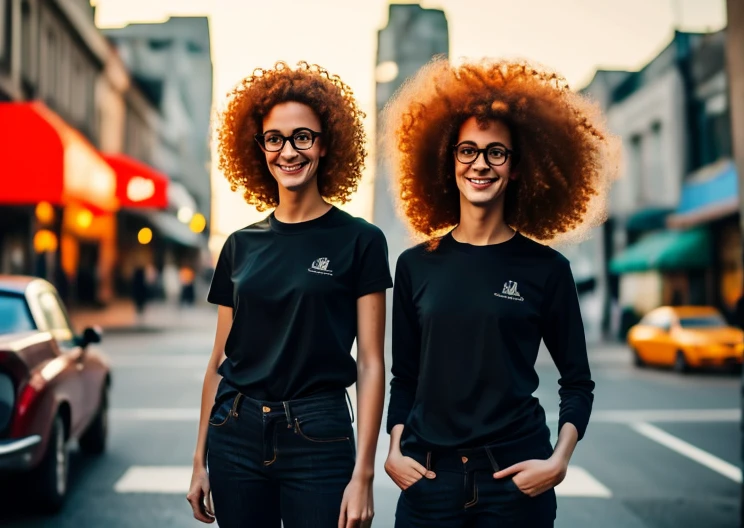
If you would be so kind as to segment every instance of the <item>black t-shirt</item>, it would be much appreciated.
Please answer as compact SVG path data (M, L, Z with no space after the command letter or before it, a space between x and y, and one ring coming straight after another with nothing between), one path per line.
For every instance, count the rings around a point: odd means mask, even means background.
M387 427L389 432L396 424L405 424L402 443L442 450L490 445L512 446L507 452L522 450L529 456L540 456L549 438L544 412L534 394L539 382L534 366L542 338L560 372L560 401L559 428L567 421L575 425L581 438L586 428L592 405L594 384L590 376L584 332L577 294L569 263L562 255L517 233L511 240L497 245L477 246L458 242L449 234L443 237L438 248L432 251L422 244L404 252L397 262L393 301L393 375Z
M233 322L225 347L226 359L218 370L227 383L251 398L274 401L284 401L328 390L347 388L356 381L356 365L350 353L357 331L357 299L370 293L383 291L392 286L388 262L386 238L378 227L334 207L321 217L305 222L291 224L279 222L272 214L262 221L232 233L226 241L217 264L208 297L209 302L234 308Z

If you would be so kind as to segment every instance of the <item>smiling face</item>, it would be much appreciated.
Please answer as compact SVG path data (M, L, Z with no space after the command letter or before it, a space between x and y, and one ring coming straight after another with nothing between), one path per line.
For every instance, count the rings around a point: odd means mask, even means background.
M296 150L288 140L279 152L269 152L264 149L267 165L270 172L280 186L289 191L300 191L313 184L317 185L317 173L320 161L326 154L326 149L322 136L316 139L312 146L306 150ZM299 146L310 137L310 131L322 132L320 119L310 107L304 104L296 102L277 103L263 120L263 133L266 140L266 146L270 148L271 143L277 141L281 142L281 136L295 136L295 141Z
M502 153L512 149L512 138L508 127L502 121L487 121L487 128L481 128L474 116L463 123L456 142L460 147L461 151L460 158L465 159L473 155L474 151L488 147L486 152L478 153L476 159L471 163L462 163L455 154L455 178L462 200L479 207L489 207L503 202L510 177L514 176L511 170L512 158L508 157L503 165L497 166L489 165L486 160L487 155L493 164L503 162Z

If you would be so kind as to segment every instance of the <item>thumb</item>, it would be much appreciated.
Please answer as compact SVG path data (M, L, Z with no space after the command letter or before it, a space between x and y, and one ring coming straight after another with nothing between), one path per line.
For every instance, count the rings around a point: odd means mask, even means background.
M517 473L521 471L523 467L522 463L518 463L497 472L492 476L496 479L504 478Z

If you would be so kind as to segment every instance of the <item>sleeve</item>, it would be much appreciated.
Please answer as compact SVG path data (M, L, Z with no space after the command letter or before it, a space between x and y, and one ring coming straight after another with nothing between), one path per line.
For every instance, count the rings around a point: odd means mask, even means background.
M393 286L389 266L387 241L382 231L375 227L372 236L363 237L359 250L358 270L355 279L355 293L357 298L373 293L383 291Z
M576 427L580 440L585 434L592 408L594 383L591 378L583 323L575 284L568 260L562 256L547 281L541 321L543 339L559 372L559 394L560 398L559 415L559 432L565 423L571 423Z
M230 235L223 246L217 263L208 294L207 299L209 303L230 307L234 307L232 273L234 262L234 237Z
M413 407L418 385L421 335L416 309L413 301L412 286L409 272L402 258L399 258L396 267L395 282L393 292L392 327L392 373L393 377L390 384L390 396L387 419L387 431L389 434L395 425L405 424Z

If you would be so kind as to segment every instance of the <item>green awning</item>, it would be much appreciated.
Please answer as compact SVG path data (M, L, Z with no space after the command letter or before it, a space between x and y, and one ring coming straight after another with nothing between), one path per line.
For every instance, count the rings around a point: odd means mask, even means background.
M711 264L711 242L707 230L700 228L684 231L659 231L646 236L627 248L610 262L610 272L617 274L639 272L651 270L669 271L705 268Z

